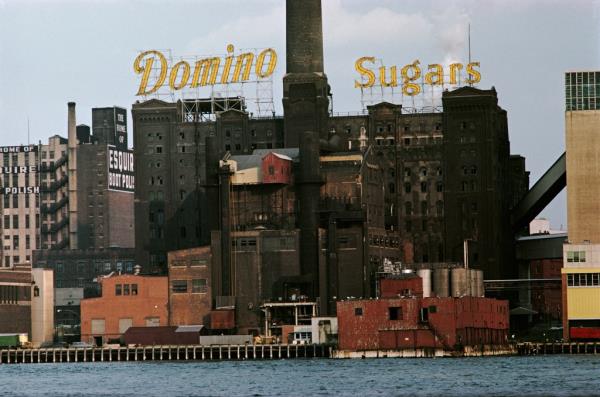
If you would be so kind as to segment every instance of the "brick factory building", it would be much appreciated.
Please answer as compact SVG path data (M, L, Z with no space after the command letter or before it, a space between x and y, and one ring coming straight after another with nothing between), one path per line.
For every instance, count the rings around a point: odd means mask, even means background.
M211 282L212 261L210 247L201 247L183 250L168 252L169 272L169 306L170 316L169 325L175 326L184 325L210 325L210 315L212 307Z
M168 325L168 277L161 277L130 275L115 275L100 279L102 290L102 297L81 300L81 340L101 346L112 340L119 340L123 333L130 327L157 326Z

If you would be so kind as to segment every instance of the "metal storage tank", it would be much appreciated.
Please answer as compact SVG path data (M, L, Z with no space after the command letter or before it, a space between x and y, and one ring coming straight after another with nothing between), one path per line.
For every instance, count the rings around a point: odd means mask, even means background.
M483 270L476 270L476 284L477 288L476 292L476 296L480 297L484 297L485 295L484 283Z
M469 291L468 291L470 296L478 296L477 274L477 269L469 269L469 275L468 273L469 278L468 283L469 283L468 287Z
M468 295L468 269L462 268L456 268L451 270L451 297L460 297Z
M421 277L423 286L423 297L429 297L431 296L432 288L432 278L431 269L421 269L417 271L418 276Z
M450 273L448 268L440 268L438 269L434 269L433 274L433 291L436 296L441 297L450 297L449 290L449 275Z

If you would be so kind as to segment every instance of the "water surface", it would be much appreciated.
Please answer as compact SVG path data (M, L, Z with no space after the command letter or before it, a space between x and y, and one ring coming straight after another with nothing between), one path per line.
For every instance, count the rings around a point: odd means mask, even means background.
M330 359L254 361L188 362L80 363L0 365L0 396L94 396L98 395L123 396L235 396L435 396L581 396L600 395L600 356L562 356L402 359L334 360Z

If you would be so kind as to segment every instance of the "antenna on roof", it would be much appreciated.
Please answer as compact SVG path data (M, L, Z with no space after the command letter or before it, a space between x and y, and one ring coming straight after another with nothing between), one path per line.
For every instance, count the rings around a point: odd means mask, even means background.
M470 23L468 23L468 59L469 65L471 62L471 34ZM471 86L474 84L471 82L470 81L469 86Z

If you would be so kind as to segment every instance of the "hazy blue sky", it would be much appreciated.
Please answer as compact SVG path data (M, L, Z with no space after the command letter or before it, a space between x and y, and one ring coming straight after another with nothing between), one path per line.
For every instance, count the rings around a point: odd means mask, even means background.
M479 88L497 87L500 105L508 111L511 151L526 156L533 184L564 150L564 105L563 73L569 69L600 69L600 1L467 0L463 1L323 0L326 72L333 90L335 111L360 111L360 93L353 87L355 58L368 55L382 58L386 65L404 65L418 59L424 64L467 59L467 25L471 24L472 59L481 62L482 79ZM240 48L275 48L280 55L274 87L275 104L281 113L281 77L284 71L285 33L285 4L284 0L142 1L105 1L0 0L0 145L27 143L27 117L30 121L31 141L45 140L52 134L66 134L66 102L77 101L78 123L91 124L91 107L118 105L129 109L136 99L137 77L131 68L139 50L172 48L173 54L222 54L229 42ZM566 226L565 192L542 214L550 218L554 227Z

